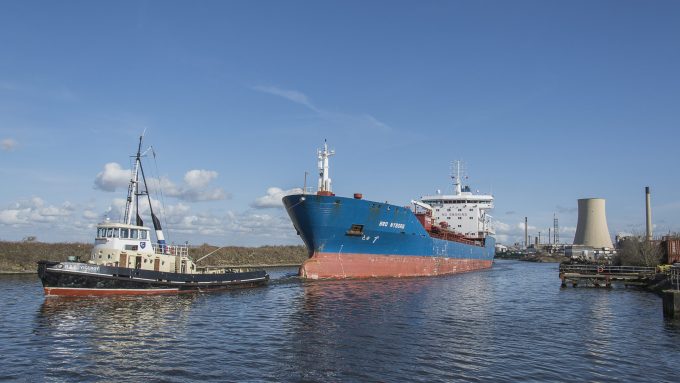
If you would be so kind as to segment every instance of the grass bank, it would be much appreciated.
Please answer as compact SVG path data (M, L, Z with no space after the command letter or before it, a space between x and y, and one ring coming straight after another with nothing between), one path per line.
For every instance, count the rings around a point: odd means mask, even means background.
M190 247L190 256L195 260L213 251L214 253L200 262L197 266L224 266L285 265L298 265L307 259L307 252L304 246L278 246L244 247L229 246L221 248L206 244ZM79 256L84 260L88 259L93 245L82 243L53 243L31 242L12 242L0 241L0 273L17 273L36 272L36 262L40 260L46 260L65 261L69 255Z

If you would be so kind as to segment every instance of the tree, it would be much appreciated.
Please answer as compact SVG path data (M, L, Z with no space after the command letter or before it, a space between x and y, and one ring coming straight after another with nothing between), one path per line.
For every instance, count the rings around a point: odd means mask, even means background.
M660 265L663 254L661 244L657 241L648 241L637 236L633 237L626 237L620 241L618 253L614 260L614 264L625 266L642 266L651 267Z

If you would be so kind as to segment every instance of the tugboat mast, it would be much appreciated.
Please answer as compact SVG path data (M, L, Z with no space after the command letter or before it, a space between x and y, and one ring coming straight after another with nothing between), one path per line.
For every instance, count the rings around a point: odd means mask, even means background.
M166 244L160 221L154 213L149 193L141 160L142 155L141 150L143 135L141 135L139 139L138 150L135 159L135 164L132 176L128 190L124 223L128 224L132 224L132 212L135 208L136 216L136 220L135 224L138 226L144 226L139 214L139 204L138 197L141 195L146 195L148 200L149 208L153 223L159 247L162 252L165 252ZM140 171L145 190L140 191L138 186L139 182L139 175Z
M138 209L138 195L137 191L138 187L138 174L141 163L140 159L141 157L141 150L142 140L143 136L140 136L139 141L138 149L135 161L134 169L132 175L128 189L128 192L125 212L124 223L129 225L132 224L132 212L134 208L136 212L139 218ZM136 222L136 224L141 226L140 222Z

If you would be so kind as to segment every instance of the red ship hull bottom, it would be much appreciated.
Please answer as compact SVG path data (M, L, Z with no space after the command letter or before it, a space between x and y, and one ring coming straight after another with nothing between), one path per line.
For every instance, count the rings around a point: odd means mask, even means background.
M383 255L348 253L325 253L315 252L312 257L305 261L300 268L300 277L306 279L330 279L363 278L410 277L445 275L490 268L493 260L461 259L421 256Z

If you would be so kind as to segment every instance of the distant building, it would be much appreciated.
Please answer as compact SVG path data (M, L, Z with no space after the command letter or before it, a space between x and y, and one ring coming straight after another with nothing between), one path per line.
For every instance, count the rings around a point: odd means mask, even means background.
M680 238L667 236L662 238L661 244L664 252L664 262L668 264L680 263Z

